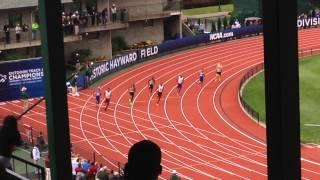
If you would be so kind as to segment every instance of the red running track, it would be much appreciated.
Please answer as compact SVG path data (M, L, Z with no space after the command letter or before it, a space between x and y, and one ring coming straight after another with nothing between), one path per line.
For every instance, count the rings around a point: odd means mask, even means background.
M178 53L136 66L109 78L102 85L103 91L109 86L113 92L112 99L108 111L104 111L103 104L96 106L92 88L80 91L80 97L68 96L72 146L85 156L85 151L95 151L104 157L103 161L108 164L109 168L116 168L117 165L111 158L125 164L128 150L132 144L143 139L150 139L161 146L163 171L160 179L168 179L171 170L174 169L186 179L267 179L267 164L265 137L265 129L253 121L242 109L238 100L238 85L243 74L249 69L262 62L263 58L262 36L211 45ZM320 179L320 150L314 147L302 146L302 179ZM45 132L45 106L43 102L30 112L23 118L23 122ZM304 48L318 46L320 29L312 29L299 32L299 47ZM148 95L147 80L153 75L156 79L156 83L163 82L165 87L164 93L159 106L156 105L156 94ZM0 114L18 113L22 111L22 102L16 101L0 105ZM127 89L132 82L136 83L137 91L133 105L129 107ZM221 83L214 81L216 62L222 62L224 71ZM181 96L176 95L176 81L178 74L182 74L186 77ZM197 85L198 73L202 67L206 74L204 87Z

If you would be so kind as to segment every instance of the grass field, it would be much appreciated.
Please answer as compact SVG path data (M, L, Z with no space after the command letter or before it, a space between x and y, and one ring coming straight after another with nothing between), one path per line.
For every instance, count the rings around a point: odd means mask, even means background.
M320 113L319 109L320 101L320 56L315 56L311 57L305 58L299 63L300 83L300 105L301 137L301 141L305 143L315 143L320 144ZM264 85L264 75L265 74L261 73L250 81L245 88L243 92L243 96L250 105L252 107L259 112L261 120L265 122L265 108Z
M215 13L219 12L219 6L207 6L209 7L196 8L190 9L186 9L182 10L183 14L186 15L195 15L204 14ZM232 12L234 7L233 8L233 4L228 4L226 5L221 5L221 12Z

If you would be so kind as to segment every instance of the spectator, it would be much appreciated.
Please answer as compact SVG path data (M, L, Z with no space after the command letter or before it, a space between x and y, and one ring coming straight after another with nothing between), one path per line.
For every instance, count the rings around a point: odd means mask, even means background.
M12 152L14 151L16 146L20 146L22 143L20 133L18 130L17 125L17 118L13 116L6 116L3 121L3 124L1 129L0 130L0 166L1 166L8 169L12 169L12 167L10 161Z
M78 158L73 158L71 162L72 166L72 175L74 180L76 176L76 168L77 170L79 163L80 165L80 159Z
M115 178L114 175L114 171L112 170L111 169L109 175L108 173L108 178L109 180L113 180Z
M86 172L88 172L88 170L91 165L91 164L90 160L86 160L83 164L83 170Z
M96 19L97 13L94 6L93 8L92 6L91 17L91 22L93 27L95 25L95 21Z
M19 23L18 23L15 28L16 36L16 42L20 42L22 29Z
M176 170L173 170L170 177L170 180L180 180L181 179L177 174Z
M39 148L41 151L45 148L46 144L45 140L44 140L42 132L40 131L38 136L37 139L37 143L39 146Z
M5 33L6 43L10 43L10 28L8 24L5 24L3 28L3 29Z
M314 8L311 13L311 15L313 18L316 17L316 12Z
M40 153L39 146L37 143L33 148L32 152L32 156L34 163L35 164L39 165L40 157L41 156ZM35 174L36 174L40 173L38 172L38 168L35 168Z
M91 162L91 165L88 169L87 174L88 180L94 180L95 177L97 173L97 167L94 162Z
M106 24L107 22L107 9L105 9L107 8L103 9L102 14L101 12L102 20L102 24Z
M107 168L105 165L103 168L101 164L100 167L100 168L96 175L96 180L109 180L108 173L107 172Z
M39 28L39 26L37 22L33 22L32 25L32 40L35 40L36 38L36 34Z
M79 163L77 168L75 170L76 174L75 179L78 180L86 180L85 172L82 167L81 163Z
M161 152L160 147L156 144L149 140L143 140L133 145L130 149L128 155L128 161L125 166L125 171L124 176L125 180L135 180L139 179L152 180L156 180L161 173L162 172L161 159Z
M101 12L97 12L96 14L97 24L98 25L102 24L102 13Z
M80 16L78 11L75 12L75 17L73 21L74 27L74 31L75 35L79 35L79 30L80 32L79 28L80 22Z
M46 180L51 180L50 167L50 159L49 154L48 154L45 160L45 170L46 174L45 172L46 176Z
M113 23L117 22L116 21L116 13L117 9L114 3L111 8L112 18Z
M23 24L22 29L23 32L28 32L29 28L29 26L27 24Z

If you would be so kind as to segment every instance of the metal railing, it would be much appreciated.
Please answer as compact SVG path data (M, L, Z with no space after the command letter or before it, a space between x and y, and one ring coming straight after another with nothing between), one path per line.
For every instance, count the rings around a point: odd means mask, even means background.
M258 121L258 124L262 118L259 113L243 98L242 93L243 86L251 77L255 75L259 72L263 71L264 67L264 63L262 63L248 70L243 76L240 81L238 89L238 95L242 106L249 115ZM315 47L299 49L298 52L298 54L299 58L311 56L320 54L320 46L315 46Z
M122 168L124 168L124 164L117 160L112 159L114 158L107 157L94 151L88 150L92 148L90 148L86 149L85 147L75 146L77 145L72 145L72 154L78 156L82 159L90 160L99 164L101 164L108 167L109 171L110 170L116 171L120 173ZM25 148L29 147L27 146L32 146L37 143L37 138L40 132L36 129L29 125L25 124L18 123L18 128L20 132ZM46 143L48 142L46 132L43 132L43 137ZM41 146L39 147L43 149L41 150L47 149L47 144L45 146Z
M116 16L115 22L109 21L109 20L104 23L103 24L101 19L94 20L96 21L92 23L92 20L89 15L88 20L85 24L81 24L76 27L75 25L71 25L63 26L64 37L64 41L66 42L71 41L77 41L81 40L81 33L82 33L86 32L90 27L90 31L99 31L114 28L118 26L111 26L112 24L117 23L126 23L128 18L128 14L124 11L118 11L117 14L117 18ZM19 40L17 39L15 30L12 28L9 33L9 39L8 37L9 42L7 42L7 38L5 33L4 31L0 31L0 49L6 50L7 49L13 49L34 46L40 46L41 44L40 39L40 30L37 30L33 39L32 31L30 30L23 32L20 33L20 38Z
M21 158L17 156L13 155L11 157L12 170L16 173L23 176L24 177L26 177L30 179L45 180L45 171L44 167L41 166L28 161ZM20 168L18 168L16 167L20 167ZM21 168L21 167L25 167L23 168ZM36 172L38 173L35 173Z
M260 121L260 117L259 112L258 112L252 107L248 104L242 96L242 89L244 82L245 84L250 77L251 79L251 77L264 69L264 63L262 63L249 70L244 74L240 81L239 86L239 91L238 89L239 94L239 98L242 106L251 117L255 118L258 122Z
M318 55L320 54L320 46L314 46L316 47L307 48L299 49L298 52L299 58L301 57L305 57L309 56Z

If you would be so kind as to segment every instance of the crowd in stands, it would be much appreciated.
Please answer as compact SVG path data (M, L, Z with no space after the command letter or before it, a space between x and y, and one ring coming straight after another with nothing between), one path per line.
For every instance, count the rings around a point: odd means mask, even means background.
M120 172L110 169L109 170L107 166L103 166L103 164L99 164L96 162L91 162L93 161L83 159L78 156L73 156L71 160L72 168L72 174L74 179L79 180L96 180L94 179L103 180L119 180L123 179L124 173L121 169Z
M81 12L77 11L71 11L65 12L63 11L61 15L63 31L65 35L79 35L79 27L84 26L82 27L92 26L105 25L110 22L114 23L118 20L118 16L122 22L125 20L125 14L127 13L126 9L118 9L114 3L108 11L107 7L100 12L97 11L95 7L91 7L86 9L86 10ZM18 23L13 27L8 24L3 24L4 39L7 44L11 42L11 38L10 34L15 32L16 38L16 42L21 42L21 38L22 34L25 34L29 32L29 25ZM36 40L37 36L36 35L40 28L39 24L36 22L32 22L31 27L31 40ZM109 18L107 18L110 17L110 21Z
M304 19L311 18L320 17L320 11L315 9L308 11L303 13L298 16L298 19Z

